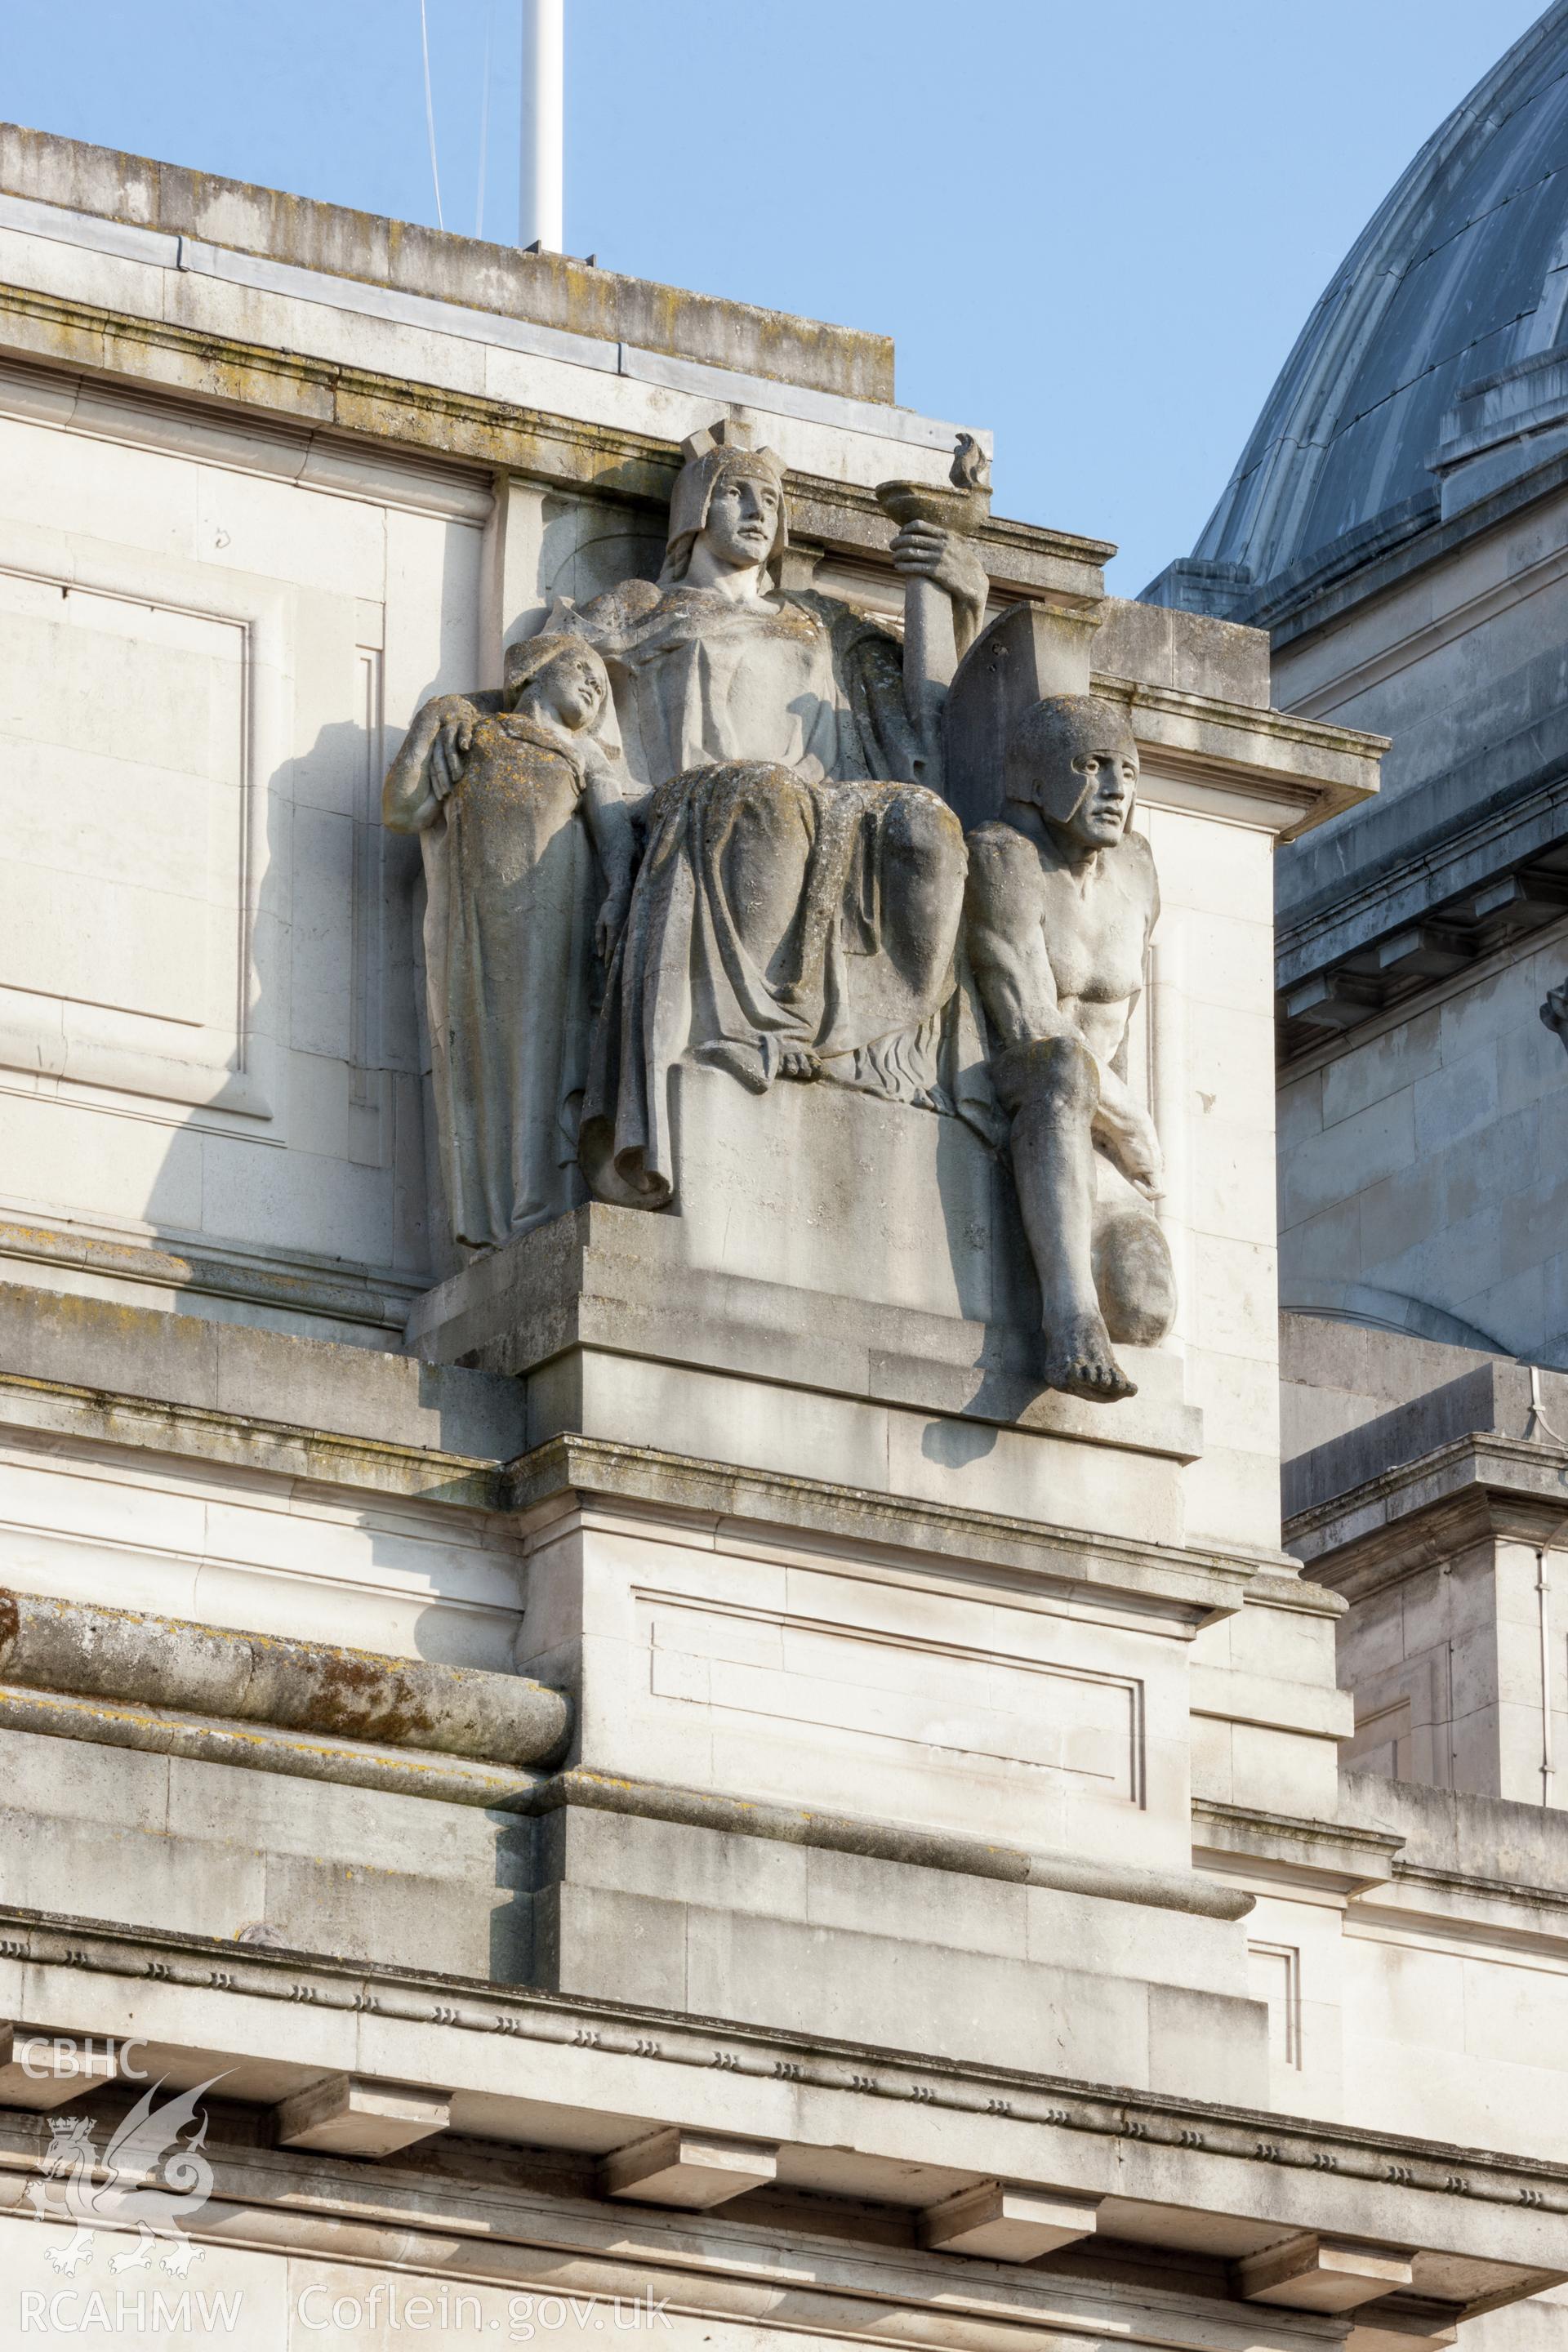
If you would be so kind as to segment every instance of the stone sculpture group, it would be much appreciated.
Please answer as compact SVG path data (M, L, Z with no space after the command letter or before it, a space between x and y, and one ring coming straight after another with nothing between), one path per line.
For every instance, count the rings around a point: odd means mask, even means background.
M1130 829L1139 762L1125 709L1096 696L1057 697L1026 709L995 745L963 747L999 765L998 815L967 835L942 792L946 686L981 636L989 582L962 522L985 498L974 445L961 443L951 493L891 483L878 494L900 525L890 554L906 584L906 639L834 597L773 585L789 523L782 466L731 424L688 441L658 582L634 577L582 606L558 601L541 633L510 647L500 690L437 698L422 708L385 780L385 823L420 835L426 879L426 999L440 1161L454 1243L467 1254L492 1250L593 1196L648 1211L679 1204L669 1109L671 1073L688 1060L720 1069L753 1093L804 1081L858 1088L923 1116L959 1118L1009 1155L1041 1295L1046 1384L1107 1403L1132 1393L1112 1344L1154 1344L1174 1320L1171 1257L1154 1213L1162 1167L1152 1120L1119 1071L1159 901L1148 845Z

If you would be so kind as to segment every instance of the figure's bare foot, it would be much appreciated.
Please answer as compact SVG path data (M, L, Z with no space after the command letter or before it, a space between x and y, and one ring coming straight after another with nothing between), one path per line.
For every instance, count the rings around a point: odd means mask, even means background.
M1104 1323L1098 1311L1070 1319L1055 1334L1047 1334L1046 1381L1050 1387L1099 1402L1117 1402L1136 1393L1136 1385L1126 1377L1114 1359Z
M804 1046L786 1046L780 1051L778 1072L780 1078L810 1081L821 1076L821 1061L813 1050Z

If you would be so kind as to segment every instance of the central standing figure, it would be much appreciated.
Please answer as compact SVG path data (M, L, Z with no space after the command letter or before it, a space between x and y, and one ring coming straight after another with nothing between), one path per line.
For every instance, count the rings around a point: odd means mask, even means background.
M550 625L585 635L608 667L629 776L649 787L646 852L597 1028L584 1113L582 1155L590 1183L605 1197L658 1208L675 1189L668 1107L668 1075L683 1057L722 1068L757 1092L782 1079L826 1078L910 1104L952 1105L952 1072L945 1066L943 1010L952 997L966 860L960 824L940 796L908 781L919 746L905 709L900 643L889 629L827 595L773 590L768 569L788 539L782 467L770 451L740 446L731 433L693 436L672 499L667 558L659 583L630 580L576 613L557 605ZM900 571L931 579L952 596L959 644L972 637L984 606L986 578L973 553L936 526L911 524L893 543Z

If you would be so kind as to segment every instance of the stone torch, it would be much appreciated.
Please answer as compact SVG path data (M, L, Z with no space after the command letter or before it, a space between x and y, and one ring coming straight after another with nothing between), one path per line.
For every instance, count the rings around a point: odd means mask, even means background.
M905 579L903 674L905 704L923 748L918 780L941 784L941 714L958 661L952 601L934 580L917 576ZM900 528L915 522L931 522L966 538L974 534L988 518L992 495L988 460L973 435L959 434L947 487L897 479L878 484L875 494L881 507Z

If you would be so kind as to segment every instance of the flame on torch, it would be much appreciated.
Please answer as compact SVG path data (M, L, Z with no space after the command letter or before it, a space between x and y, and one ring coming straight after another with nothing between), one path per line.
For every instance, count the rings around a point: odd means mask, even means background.
M975 436L961 431L957 436L949 478L952 485L962 490L989 491L992 486L989 461Z

